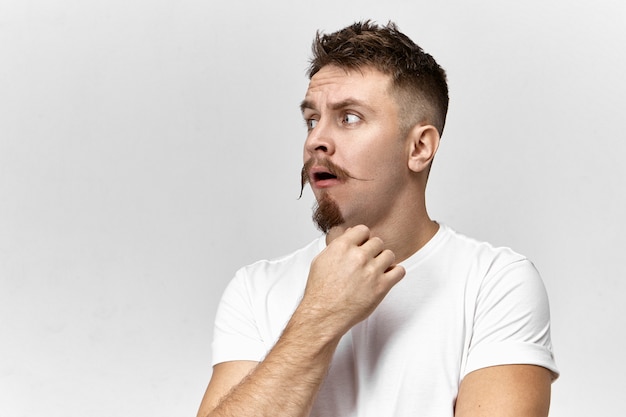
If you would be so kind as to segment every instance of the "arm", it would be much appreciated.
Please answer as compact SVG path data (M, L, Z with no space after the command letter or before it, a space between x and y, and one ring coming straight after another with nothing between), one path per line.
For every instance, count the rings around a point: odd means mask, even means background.
M514 262L505 262L501 265L496 264L482 282L476 305L471 340L470 351L465 369L469 371L461 381L455 411L457 417L544 417L548 415L552 383L558 372L551 351L549 302L545 288L537 270L527 259Z
M214 367L211 379L203 398L198 412L196 417L204 417L217 406L222 398L227 395L230 390L241 381L257 366L258 362L250 361L232 361L216 364Z
M276 344L262 362L233 362L217 365L199 412L200 417L245 416L308 416L317 393L330 365L334 352L341 338L350 328L370 314L393 286L404 276L404 268L394 265L395 256L388 250L384 250L382 240L372 237L366 226L358 226L348 230L330 244L312 263L303 298Z
M229 362L216 365L200 409L198 416L202 417L215 416L268 416L272 415L291 416L304 416L308 415L316 393L325 375L331 359L335 343L318 343L312 333L304 340L299 328L292 325L287 328L277 343L264 360L259 363L243 361Z
M502 365L479 369L468 374L461 383L455 407L455 417L548 417L551 390L552 374L548 369L533 365Z

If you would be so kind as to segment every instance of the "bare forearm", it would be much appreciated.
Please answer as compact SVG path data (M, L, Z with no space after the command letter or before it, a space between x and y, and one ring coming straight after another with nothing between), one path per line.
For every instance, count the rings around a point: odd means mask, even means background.
M294 324L292 319L281 338L263 361L222 399L214 410L209 413L207 417L227 417L268 416L305 417L309 415L312 405L327 372L339 338L328 341L323 341L309 330L304 334L302 326Z
M329 368L334 352L342 336L354 325L369 315L392 287L404 276L404 269L393 264L395 257L391 251L384 249L382 241L377 238L371 238L369 229L363 225L348 230L332 242L312 262L304 295L281 337L265 359L244 376L252 368L245 367L213 377L206 394L199 415L203 417L229 417L266 416L305 417L309 415L316 396ZM212 388L213 381L223 381L215 383L218 388Z

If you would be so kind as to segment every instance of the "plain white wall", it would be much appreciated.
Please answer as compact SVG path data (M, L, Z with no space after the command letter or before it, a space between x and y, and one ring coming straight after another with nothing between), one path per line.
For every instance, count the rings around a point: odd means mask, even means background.
M563 377L554 384L551 416L619 415L622 409L626 317L624 239L626 136L622 127L626 105L626 4L622 0L451 1L427 2L391 0L294 2L133 0L88 1L0 0L0 416L192 416L195 412L210 375L210 345L213 317L220 293L238 266L286 253L318 235L310 221L311 192L298 201L301 146L306 133L297 108L307 85L304 73L315 29L333 31L362 18L394 21L448 70L452 102L444 139L432 173L428 195L432 216L467 234L513 248L531 257L542 273L551 298L554 346Z

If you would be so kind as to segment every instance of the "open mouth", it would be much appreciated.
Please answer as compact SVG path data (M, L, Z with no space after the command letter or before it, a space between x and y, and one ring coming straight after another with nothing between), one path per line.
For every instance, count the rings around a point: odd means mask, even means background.
M313 174L313 179L316 181L321 181L328 180L337 179L337 176L329 172L318 172Z

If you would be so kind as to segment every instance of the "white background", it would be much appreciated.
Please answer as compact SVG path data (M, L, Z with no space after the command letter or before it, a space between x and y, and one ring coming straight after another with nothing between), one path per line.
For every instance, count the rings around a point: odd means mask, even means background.
M314 30L334 31L358 19L393 20L448 71L451 95L448 123L431 178L428 195L431 216L466 234L512 248L531 257L541 271L551 298L554 345L562 376L553 386L552 417L603 416L623 414L626 314L625 223L626 135L622 127L626 110L626 4L623 0L431 1L276 1L115 0L0 0L0 417L194 416L210 374L210 345L213 317L220 293L237 268L258 259L282 255L318 236L310 221L311 191L298 201L301 146L306 133L297 108L307 86L305 71Z

